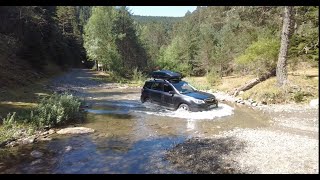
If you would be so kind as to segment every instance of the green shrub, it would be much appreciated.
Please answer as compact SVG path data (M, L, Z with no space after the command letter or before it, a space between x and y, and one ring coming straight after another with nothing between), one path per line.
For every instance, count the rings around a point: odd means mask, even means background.
M208 82L211 86L215 86L221 83L221 78L220 76L215 70L211 70L207 75L206 77Z
M21 136L20 134L33 134L34 129L41 128L47 126L51 127L62 124L70 120L73 120L80 117L79 110L81 103L79 99L71 95L67 94L53 94L50 96L42 99L39 104L34 110L30 111L23 112L19 112L19 114L13 113L9 113L6 118L2 118L2 126L0 126L0 142L2 142L13 138L17 138Z
M265 91L265 92L260 93L260 97L259 99L270 104L282 103L286 101L286 96L285 92L278 88L270 88L270 89Z
M133 74L132 78L133 82L140 84L141 82L143 83L146 79L146 78L141 71L138 71L138 68L136 68L133 70Z
M5 118L3 118L3 125L7 127L11 127L16 121L16 112L11 113L13 114L10 113L6 115L8 116Z
M35 109L35 110L31 112L30 117L31 122L38 126L39 127L47 126L51 127L57 125L62 124L70 120L74 119L78 117L78 114L81 103L79 99L71 95L67 94L61 94L63 95L55 94L54 94L49 97L42 99L39 104Z
M298 92L295 92L293 96L293 100L297 103L302 102L304 98L304 94L305 96L304 92L300 91L296 91Z

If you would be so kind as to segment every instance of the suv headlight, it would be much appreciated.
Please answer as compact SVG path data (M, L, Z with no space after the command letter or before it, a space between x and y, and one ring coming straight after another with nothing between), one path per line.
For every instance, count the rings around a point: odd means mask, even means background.
M197 99L193 99L194 102L198 104L203 104L206 103L202 100Z

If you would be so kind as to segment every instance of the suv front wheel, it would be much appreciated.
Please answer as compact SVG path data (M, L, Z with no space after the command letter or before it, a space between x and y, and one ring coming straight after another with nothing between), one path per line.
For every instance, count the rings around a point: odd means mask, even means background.
M186 111L190 111L190 109L188 105L183 103L184 104L180 104L178 108L179 109L185 110Z
M147 97L141 100L142 103L148 102L151 102L151 100Z

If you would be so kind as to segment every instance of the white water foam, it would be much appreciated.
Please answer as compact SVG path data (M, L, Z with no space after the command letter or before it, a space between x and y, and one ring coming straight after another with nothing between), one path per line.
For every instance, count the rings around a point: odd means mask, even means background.
M170 117L182 118L191 120L198 119L213 119L221 117L228 116L232 115L234 113L233 110L235 109L225 104L220 103L218 108L213 109L208 111L196 112L190 112L183 110L177 109L179 110L173 111L164 109L161 111L156 112L150 111L134 111L136 112L143 113L151 115L165 116Z
M108 102L95 103L95 105L102 105L111 106L124 107L133 108L137 108L146 107L142 105L140 101L122 101L116 102L118 101L110 102L112 101Z

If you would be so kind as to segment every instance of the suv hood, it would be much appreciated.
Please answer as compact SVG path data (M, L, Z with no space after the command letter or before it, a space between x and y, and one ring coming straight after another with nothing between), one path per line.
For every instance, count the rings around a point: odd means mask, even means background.
M209 93L204 92L200 91L195 91L197 92L194 92L183 94L184 95L198 99L203 100L209 98L215 97L215 96Z

